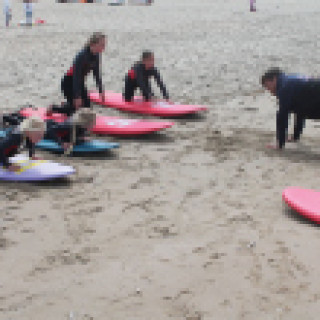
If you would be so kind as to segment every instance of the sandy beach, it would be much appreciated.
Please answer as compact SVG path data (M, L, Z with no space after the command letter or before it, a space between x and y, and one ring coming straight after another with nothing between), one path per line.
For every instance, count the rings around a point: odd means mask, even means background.
M302 221L282 203L281 192L288 185L320 190L318 173L320 158L320 122L308 121L300 143L281 152L270 150L264 146L275 138L276 100L262 90L259 84L260 75L269 67L278 66L289 72L319 77L320 0L257 0L257 13L249 13L249 0L156 0L152 7L111 7L106 4L60 4L47 0L35 4L34 17L45 18L47 25L23 29L17 25L24 18L22 3L13 3L13 25L5 29L3 15L0 31L0 98L2 111L12 111L28 103L41 108L61 101L60 84L61 77L71 64L73 57L93 31L104 31L108 36L108 45L102 61L105 88L118 92L122 91L124 74L144 49L152 49L172 100L186 103L208 105L208 112L195 116L175 120L175 126L160 133L145 137L125 139L104 136L100 139L119 142L120 148L103 157L65 157L38 151L42 157L75 166L77 174L64 181L30 184L0 182L0 320L107 320L290 320L317 320L320 312L320 294L317 271L320 266L320 233L316 225ZM158 119L153 117L135 115L95 106L98 113L126 118ZM95 88L90 76L89 87Z

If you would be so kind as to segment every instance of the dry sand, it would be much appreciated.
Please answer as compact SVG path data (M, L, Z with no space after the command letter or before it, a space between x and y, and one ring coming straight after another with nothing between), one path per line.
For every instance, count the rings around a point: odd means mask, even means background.
M79 172L67 182L32 184L1 183L0 274L0 320L110 319L119 320L199 320L268 319L313 320L319 318L320 310L319 267L320 234L316 226L300 222L282 205L281 194L284 187L294 185L319 189L320 133L319 123L309 121L300 146L293 146L280 153L268 150L264 146L274 138L276 101L260 90L259 76L266 68L277 65L290 72L319 76L320 0L258 0L256 14L250 14L248 0L158 0L153 7L110 7L105 4L57 4L52 1L40 1L35 8L35 16L48 20L46 26L29 29L17 27L17 22L23 19L22 5L16 2L13 7L14 26L0 29L0 99L2 110L13 110L27 102L41 107L60 100L60 78L71 62L74 55L92 31L103 30L109 35L108 48L103 57L103 72L106 88L121 91L123 75L144 48L153 49L173 100L191 103L207 104L211 109L202 117L177 120L176 127L147 138L120 140L121 148L107 158L65 158L43 153L48 158L74 165ZM96 107L104 114L119 114L125 117L133 116Z

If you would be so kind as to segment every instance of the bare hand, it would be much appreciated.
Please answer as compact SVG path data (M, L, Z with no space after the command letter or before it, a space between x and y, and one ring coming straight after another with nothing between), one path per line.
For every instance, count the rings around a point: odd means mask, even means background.
M63 143L62 146L64 150L65 151L66 151L70 148L72 144L70 143Z
M13 164L9 166L8 169L10 172L16 172L20 170L21 168L19 165Z
M296 142L293 135L290 135L289 137L288 135L287 142Z
M81 98L77 98L73 100L75 108L78 109L82 106L82 99Z
M281 150L277 144L268 144L266 147L269 149L277 150Z

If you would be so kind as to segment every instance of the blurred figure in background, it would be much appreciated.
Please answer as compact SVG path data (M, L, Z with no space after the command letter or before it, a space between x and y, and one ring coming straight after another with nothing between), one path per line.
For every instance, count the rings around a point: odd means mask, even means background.
M25 13L26 19L26 25L31 26L32 26L32 22L33 8L33 4L32 0L23 0Z
M3 12L5 16L5 21L6 27L9 27L10 21L12 18L12 12L10 4L10 0L3 0L4 2Z

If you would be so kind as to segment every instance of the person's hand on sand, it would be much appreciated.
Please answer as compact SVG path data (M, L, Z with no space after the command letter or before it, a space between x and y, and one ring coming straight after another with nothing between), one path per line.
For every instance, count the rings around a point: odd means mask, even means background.
M74 99L74 105L76 109L79 109L82 105L82 99L81 98L78 98Z
M295 140L293 135L289 135L287 139L287 142L293 143L291 142L296 142L296 140Z
M266 146L268 149L277 150L281 150L281 147L280 149L277 143L271 143Z
M62 146L65 152L66 151L70 149L68 148L70 148L72 144L70 143L63 143Z
M20 166L16 164L13 164L8 167L8 171L12 172L16 172L20 170Z

